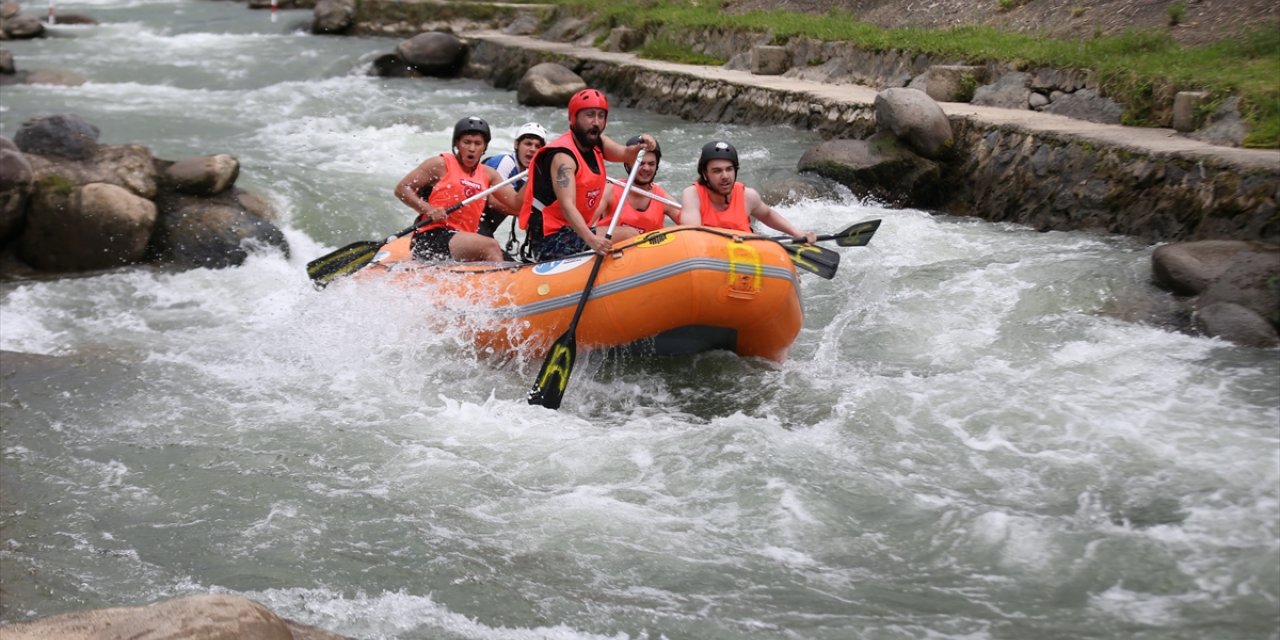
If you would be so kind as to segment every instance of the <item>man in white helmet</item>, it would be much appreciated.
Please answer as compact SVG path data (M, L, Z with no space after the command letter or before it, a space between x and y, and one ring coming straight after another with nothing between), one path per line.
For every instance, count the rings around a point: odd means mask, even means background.
M483 163L495 169L501 178L506 179L527 168L534 154L546 144L547 132L542 126L534 122L522 124L517 130L513 154L503 154L486 158ZM507 215L487 207L480 223L478 232L483 235L492 237ZM525 185L526 178L512 182L511 185L517 192ZM510 243L514 248L514 243Z

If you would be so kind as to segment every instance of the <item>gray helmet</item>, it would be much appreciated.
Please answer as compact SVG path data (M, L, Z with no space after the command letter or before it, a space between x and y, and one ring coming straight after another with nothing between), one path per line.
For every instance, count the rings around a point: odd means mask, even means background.
M729 143L725 141L712 141L703 146L701 152L697 167L697 172L700 178L704 175L706 167L711 160L720 159L730 160L736 172L739 169L739 163L738 154L735 148Z
M481 133L487 146L491 140L491 133L490 128L486 121L477 117L471 116L460 120L456 123L454 128L451 147L456 147L461 136L468 133Z

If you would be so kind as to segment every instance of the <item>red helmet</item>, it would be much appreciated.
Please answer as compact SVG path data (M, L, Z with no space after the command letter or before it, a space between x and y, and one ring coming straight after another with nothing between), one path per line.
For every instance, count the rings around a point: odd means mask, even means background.
M568 104L568 115L571 126L575 120L578 113L584 109L602 109L607 112L609 108L608 102L603 93L594 89L584 89L573 95Z

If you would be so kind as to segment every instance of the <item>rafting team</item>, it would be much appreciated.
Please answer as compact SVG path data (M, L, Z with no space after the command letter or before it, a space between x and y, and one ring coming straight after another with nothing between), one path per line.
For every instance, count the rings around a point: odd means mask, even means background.
M466 117L455 124L451 151L432 156L406 175L396 187L395 195L418 214L412 245L414 257L423 260L485 261L496 262L518 258L527 262L555 259L586 251L608 253L613 243L663 227L668 219L677 224L716 227L750 233L753 219L803 242L812 243L816 234L799 230L762 200L758 192L737 181L739 162L736 149L726 141L713 141L703 146L697 165L698 181L683 190L677 203L655 181L662 153L656 140L648 134L633 137L623 145L603 134L608 118L608 101L599 90L585 89L575 94L568 103L569 131L549 142L544 128L532 122L518 128L513 153L483 159L492 136L489 125L481 118ZM611 188L604 162L622 162L629 175L642 147L646 152L634 172L634 180L611 239L606 235L622 189ZM526 241L517 249L514 229L505 251L492 236L508 215L526 231ZM505 181L509 183L451 213L446 210ZM510 179L528 169L527 179Z

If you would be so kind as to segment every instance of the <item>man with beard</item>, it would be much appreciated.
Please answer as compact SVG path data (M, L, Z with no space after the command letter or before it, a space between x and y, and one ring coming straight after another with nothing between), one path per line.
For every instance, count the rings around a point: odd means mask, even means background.
M662 153L660 145L655 144L651 153L647 153L637 168L632 188L623 207L614 236L614 241L621 241L664 227L667 218L674 222L679 220L679 208L648 196L646 192L660 198L671 200L670 195L655 181ZM596 222L608 223L607 217L612 215L622 188L611 188L601 215ZM627 146L639 144L643 141L639 135L627 140ZM624 167L630 175L633 166L624 163Z
M626 147L603 134L608 119L608 102L602 93L594 89L585 89L573 95L568 104L569 130L538 152L530 166L530 175L520 213L521 227L527 229L526 244L521 251L521 257L537 260L553 259L589 250L604 254L613 246L603 229L597 231L588 224L603 208L607 183L605 161L633 162L643 145L650 151L657 145L651 135L641 135L641 143Z
M813 243L817 236L811 231L800 231L785 218L762 200L758 192L737 181L739 165L737 150L729 143L724 141L714 141L703 145L697 167L698 181L684 190L681 197L682 207L680 222L685 225L699 225L751 232L751 220L755 219L772 228L807 243Z
M415 231L412 240L413 255L418 259L432 261L442 260L499 262L503 260L502 250L496 240L476 233L486 200L477 200L450 214L445 209L502 181L493 168L480 163L491 139L490 127L483 119L470 117L457 121L453 132L451 153L443 153L430 157L405 176L393 192L403 202L419 214L415 224L426 224ZM509 184L489 195L487 202L508 215L517 214L520 204L519 196Z
M485 159L482 163L494 168L502 179L507 179L528 168L529 164L535 153L545 145L547 140L547 131L536 122L529 122L520 126L516 133L513 153L495 155ZM487 206L477 231L482 235L493 237L497 229L510 214ZM519 192L526 182L527 178L511 182L512 188ZM513 246L509 243L507 249ZM512 237L514 241L514 227Z

